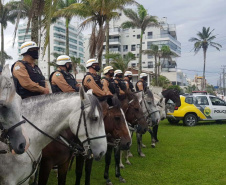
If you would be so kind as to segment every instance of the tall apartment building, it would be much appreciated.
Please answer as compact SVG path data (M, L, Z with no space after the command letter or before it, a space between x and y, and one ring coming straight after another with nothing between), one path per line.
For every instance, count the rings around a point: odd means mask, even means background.
M167 59L161 59L161 74L167 77L174 84L182 85L186 85L186 76L183 72L179 71L177 73L176 66L176 58L181 56L181 43L177 40L176 25L170 24L167 23L167 17L159 19L160 27L147 27L143 36L142 49L145 50L150 49L151 44L158 45L160 49L164 45L169 46L171 50L175 53L176 57L174 57L172 61L170 61ZM109 51L112 53L118 53L124 56L129 52L131 52L136 55L136 59L130 62L129 67L136 69L138 69L139 54L140 42L140 29L135 28L133 29L122 29L120 25L129 19L121 12L119 20L113 20L110 22L109 43ZM150 55L142 55L142 70L150 73L154 73L154 63L155 65L154 57ZM89 54L87 47L88 45L88 38L85 44L85 59L87 59ZM104 57L105 53L105 49L103 52L103 65L105 65L105 61ZM106 45L106 42L104 42L104 49Z
M51 63L54 59L54 55L53 57L52 53L65 54L66 50L66 34L65 21L63 19L59 20L50 26L50 52L51 54L50 61ZM77 28L73 26L70 23L69 28L69 54L70 56L74 56L76 58L80 58L81 64L84 64L84 48L83 44L84 40L84 37L82 33L78 32ZM47 51L48 53L48 49L47 47L44 57L43 55L44 35L45 34L41 33L40 55L39 62L38 64L45 77L48 78L48 58ZM30 29L26 35L25 36L27 26L27 23L26 23L19 25L18 32L18 54L20 54L20 45L26 41L30 41L31 39L31 33ZM51 72L54 70L52 66L51 68Z

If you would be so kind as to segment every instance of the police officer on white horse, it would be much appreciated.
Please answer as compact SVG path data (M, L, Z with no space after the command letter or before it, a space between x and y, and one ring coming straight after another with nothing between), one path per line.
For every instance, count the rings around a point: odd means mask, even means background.
M71 59L69 56L65 55L62 55L58 57L56 62L57 66L57 70L51 74L49 79L52 89L52 91L53 93L58 92L78 92L79 90L79 86L80 86L77 82L74 77L70 72L72 69L72 64Z

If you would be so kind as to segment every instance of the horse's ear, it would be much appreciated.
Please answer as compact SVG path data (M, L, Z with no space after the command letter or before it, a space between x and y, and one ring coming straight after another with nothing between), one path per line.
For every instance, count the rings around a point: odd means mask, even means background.
M11 75L8 63L7 65L5 65L2 71L2 76L4 76L8 78L11 78Z
M83 100L88 99L88 98L85 92L83 87L80 87L79 94L80 92L80 99Z

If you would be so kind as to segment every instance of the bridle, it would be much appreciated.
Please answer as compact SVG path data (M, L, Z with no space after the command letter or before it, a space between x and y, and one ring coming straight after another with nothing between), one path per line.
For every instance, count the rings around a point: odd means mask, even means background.
M0 141L4 143L9 146L11 152L12 148L12 147L10 143L10 138L9 133L17 127L26 122L27 121L23 120L19 122L7 129L4 128L1 122L0 123L0 131L1 129ZM0 150L0 154L5 154L9 152L10 151L4 150Z
M91 105L89 104L86 105L90 105L88 106L85 106L82 100L81 102L81 111L79 121L77 128L76 135L74 136L78 137L78 135L81 123L82 121L82 117L84 121L84 125L86 134L86 139L80 143L82 143L82 145L86 142L88 142L88 145L84 147L86 148L85 150L86 155L91 155L92 153L90 146L92 140L94 140L104 138L106 137L106 135L94 137L92 138L89 137L87 125L86 120L85 114L86 116L85 109L90 106Z

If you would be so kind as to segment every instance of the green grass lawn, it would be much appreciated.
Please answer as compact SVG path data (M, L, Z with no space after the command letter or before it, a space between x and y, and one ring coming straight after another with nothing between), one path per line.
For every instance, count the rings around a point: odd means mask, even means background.
M188 185L226 185L226 124L202 123L194 127L188 127L182 126L182 123L175 125L170 125L166 120L160 123L158 137L160 141L156 146L156 148L150 148L151 141L149 133L146 133L143 137L143 141L148 147L143 149L143 153L147 156L144 158L139 157L136 151L137 145L135 135L133 138L133 143L131 150L135 157L130 158L131 165L125 165L125 169L121 169L121 174L126 180L128 185ZM91 185L104 185L105 181L103 177L104 171L104 159L98 162L94 161L93 169L91 177ZM75 183L74 166L72 170L68 173L67 182L68 185L74 185ZM115 177L114 172L114 161L112 161L110 176L114 185L121 184ZM48 185L57 185L56 173L52 172ZM81 184L84 185L84 176Z

